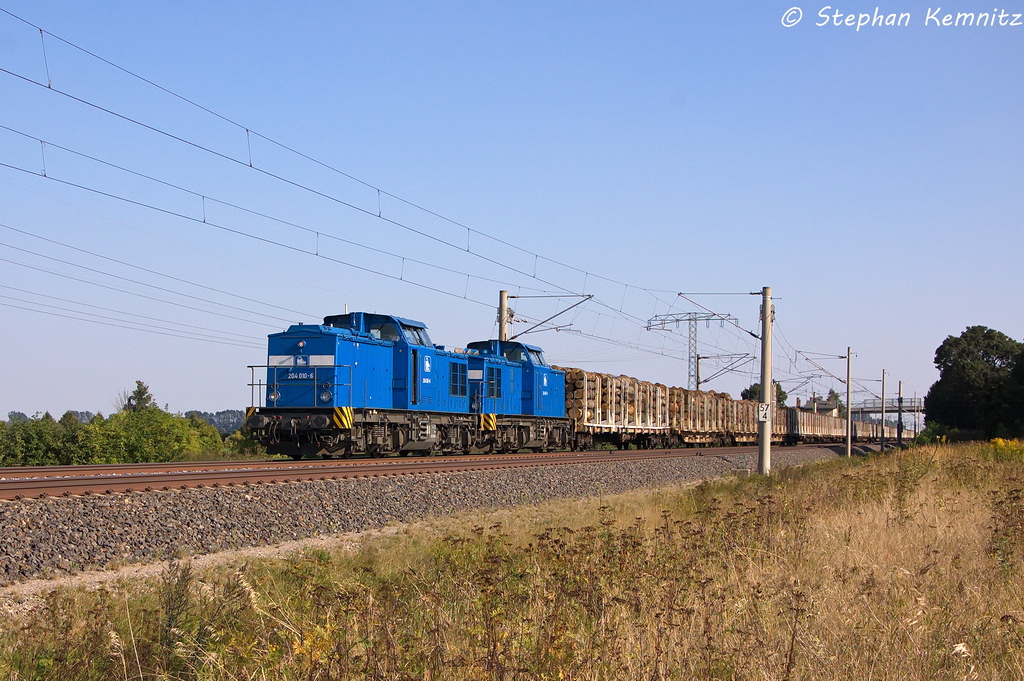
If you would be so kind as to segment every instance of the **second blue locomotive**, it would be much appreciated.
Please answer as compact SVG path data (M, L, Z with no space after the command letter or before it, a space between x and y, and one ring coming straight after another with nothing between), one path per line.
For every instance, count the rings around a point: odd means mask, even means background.
M394 316L358 312L326 317L320 325L293 325L286 332L270 335L265 383L256 380L254 388L262 393L261 407L250 409L247 424L271 452L299 458L308 455L332 456L406 454L413 452L484 452L561 449L572 443L571 421L566 418L564 373L549 366L540 348L520 342L491 340L471 343L464 349L448 350L432 343L424 323Z

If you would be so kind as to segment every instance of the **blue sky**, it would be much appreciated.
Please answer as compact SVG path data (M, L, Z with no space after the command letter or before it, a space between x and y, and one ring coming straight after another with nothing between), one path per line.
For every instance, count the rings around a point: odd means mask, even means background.
M795 355L795 350L838 355L854 347L856 377L877 379L882 369L922 396L935 378L933 351L946 336L980 323L1024 340L1020 277L1024 26L925 26L927 13L992 12L990 5L850 4L826 13L910 13L909 27L816 26L824 3L802 6L803 20L791 28L780 21L792 3L373 3L64 3L6 0L0 6L52 35L0 13L0 68L52 87L87 103L0 72L0 126L0 162L0 187L0 290L8 364L0 411L110 410L117 393L142 378L171 410L240 408L249 405L249 365L264 362L265 334L351 308L399 314L427 322L437 343L455 346L493 335L496 291L590 293L596 299L558 321L568 328L528 335L558 363L682 385L687 381L685 332L644 331L651 315L698 310L675 292L748 293L768 284L777 295L777 377L798 396L841 386ZM736 328L714 324L699 329L702 356L753 352L752 338ZM736 316L744 330L757 328L756 296L694 296L701 305ZM520 317L538 322L575 300L530 298L513 301ZM233 121L215 117L57 40L56 35ZM709 386L736 395L757 375L753 361ZM54 144L187 189L191 194L76 156ZM287 145L350 176L289 153L265 138ZM999 7L1011 24L1022 2ZM841 376L842 361L822 362Z

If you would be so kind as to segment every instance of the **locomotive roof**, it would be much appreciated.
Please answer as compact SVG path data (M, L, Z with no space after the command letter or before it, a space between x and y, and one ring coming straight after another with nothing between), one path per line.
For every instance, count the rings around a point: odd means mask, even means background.
M522 341L500 341L496 339L490 339L492 340L480 341L473 341L467 346L470 347L481 344L488 344L493 342L502 343L508 343L516 345L520 345L530 350L538 352L544 352L541 347L521 342Z
M404 325L417 328L427 328L425 324L422 322L399 317L391 315L383 315L386 316L390 316Z
M325 326L328 319L336 319L352 315L387 317L395 320L403 325L415 328L427 328L425 323L418 321L387 314L360 312L352 312L335 315L329 315L324 318Z

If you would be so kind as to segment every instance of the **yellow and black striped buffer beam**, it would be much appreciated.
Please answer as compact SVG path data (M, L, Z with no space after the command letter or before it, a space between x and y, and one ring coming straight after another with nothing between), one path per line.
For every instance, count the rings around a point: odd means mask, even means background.
M336 427L343 429L351 429L353 425L353 409L350 407L335 407L333 420Z
M256 407L252 406L250 406L246 411L246 420L248 420L256 411Z
M480 421L480 430L485 431L492 431L497 430L496 414L481 414Z

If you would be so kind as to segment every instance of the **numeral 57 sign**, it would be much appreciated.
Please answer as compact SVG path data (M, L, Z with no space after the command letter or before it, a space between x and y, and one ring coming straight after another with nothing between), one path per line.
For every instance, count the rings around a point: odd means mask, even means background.
M770 409L771 404L767 403L758 403L758 409L757 418L758 422L765 422L769 421Z

